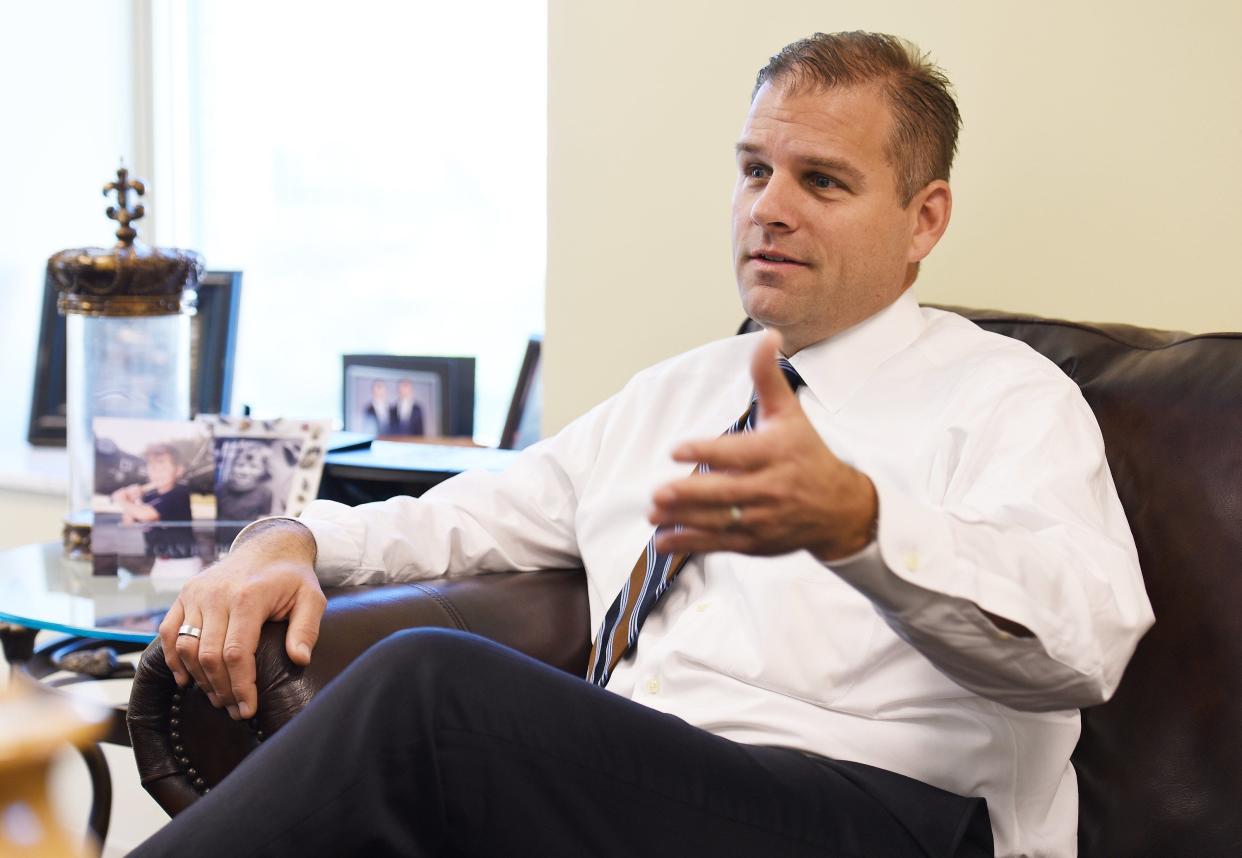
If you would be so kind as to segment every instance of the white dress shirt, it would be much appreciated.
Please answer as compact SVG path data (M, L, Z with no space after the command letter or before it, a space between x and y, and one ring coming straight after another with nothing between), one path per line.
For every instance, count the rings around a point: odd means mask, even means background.
M960 794L986 796L998 855L1075 855L1078 789L1069 758L1080 733L1078 707L1100 702L1113 692L1140 636L1153 622L1132 539L1108 469L1098 426L1075 385L1057 367L1019 341L985 332L954 314L921 308L909 292L888 308L853 328L795 354L791 361L806 382L798 401L830 449L873 479L879 499L879 534L871 549L828 568L804 551L769 559L720 552L692 558L644 624L635 652L618 665L608 689L738 742L789 747L882 767ZM301 517L318 541L317 573L324 584L359 584L498 570L586 567L593 635L653 530L646 517L655 488L690 473L670 452L681 440L718 437L745 409L752 389L748 366L757 338L750 334L712 343L641 372L618 393L552 437L529 448L503 473L465 472L415 499L399 498L354 508L316 500ZM1034 637L1014 637L998 629L979 609L1023 625Z

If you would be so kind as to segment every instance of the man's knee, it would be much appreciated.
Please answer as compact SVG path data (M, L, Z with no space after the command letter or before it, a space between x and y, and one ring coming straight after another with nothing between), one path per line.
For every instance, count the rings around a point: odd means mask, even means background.
M489 668L503 658L504 648L477 635L453 629L428 627L402 630L389 635L366 652L367 668L399 679L404 683L425 689L434 688L442 692L449 686L464 680L478 681L490 672Z
M500 647L475 635L455 630L438 628L415 628L393 633L372 646L331 684L335 691L334 699L353 717L361 718L374 728L391 720L394 728L407 735L420 733L420 724L429 726L439 721L438 713L446 706L471 708L487 697L488 677L495 674L483 667L488 649L503 651Z
M455 629L435 627L420 627L396 631L375 644L368 652L368 656L372 655L404 661L416 658L421 661L469 657L478 650L498 646L475 634Z

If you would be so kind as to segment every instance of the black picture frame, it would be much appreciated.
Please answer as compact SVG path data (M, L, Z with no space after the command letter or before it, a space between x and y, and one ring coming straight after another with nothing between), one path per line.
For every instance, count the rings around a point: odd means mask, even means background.
M471 438L474 432L475 357L408 356L365 354L342 354L342 418L345 431L365 431L352 423L351 414L356 408L350 385L351 370L360 374L369 369L383 371L376 374L390 377L399 373L433 374L439 378L439 433L427 437Z
M200 280L198 290L198 310L192 321L191 390L192 414L230 414L232 406L232 388L241 295L242 271L208 271Z
M198 289L198 309L191 322L191 413L227 413L231 406L232 382L242 275L241 271L211 271L200 278ZM66 321L57 310L57 289L49 271L45 280L27 439L31 445L63 448L66 442Z
M541 398L538 392L538 380L541 364L541 353L542 337L534 336L529 339L520 369L502 433L497 446L501 449L518 449L520 444L525 447L530 439L523 437L531 434L528 427L532 421L538 420L541 415Z

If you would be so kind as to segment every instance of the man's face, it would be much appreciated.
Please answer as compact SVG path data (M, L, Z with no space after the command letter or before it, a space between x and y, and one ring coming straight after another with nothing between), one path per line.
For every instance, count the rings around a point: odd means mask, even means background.
M744 309L751 318L782 333L787 355L854 325L892 303L914 279L912 263L922 256L912 249L919 195L910 207L902 207L895 172L885 153L891 119L886 98L874 87L788 92L767 82L752 104L738 144L738 178L733 197L733 247L739 289Z
M380 381L376 381L372 383L371 394L374 401L383 401L387 399L387 388L384 382Z
M413 387L412 382L403 380L398 383L398 393L400 400L407 401L413 398Z

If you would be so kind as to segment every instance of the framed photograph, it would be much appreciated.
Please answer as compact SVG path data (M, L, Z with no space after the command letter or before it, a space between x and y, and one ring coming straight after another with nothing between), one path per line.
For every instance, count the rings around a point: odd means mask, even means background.
M381 437L470 438L474 430L474 405L475 359L471 357L436 357L373 355L343 355L343 421L345 431L363 432Z
M191 363L191 414L226 414L231 411L233 370L236 346L242 275L241 271L207 271L199 282L197 311L192 320Z
M198 309L191 321L191 414L228 412L231 407L231 389L241 283L241 271L206 272L200 280L198 290ZM30 444L42 446L64 446L66 434L66 319L57 312L57 291L50 273L45 279L30 417L27 438Z
M195 421L169 421L98 417L93 422L95 441L95 466L92 509L98 512L121 512L118 500L122 494L136 494L131 490L138 486L144 494L154 493L148 503L157 509L160 519L167 519L165 497L176 488L185 488L174 495L175 507L180 513L174 520L211 519L216 518L214 500L214 459L209 428Z
M498 446L502 449L522 449L539 440L541 435L542 401L541 368L541 337L536 336L529 339Z
M123 555L176 560L193 560L198 556L192 522L216 519L214 475L215 459L209 427L192 421L165 421L100 417L93 421L95 460L92 505L94 520L92 531L92 556L105 557ZM97 566L96 574L110 574L115 564Z
M215 415L200 415L197 422L209 427L213 439L214 467L212 478L217 517L222 522L247 522L271 515L297 516L317 494L323 468L326 447L331 430L331 420L263 420Z

